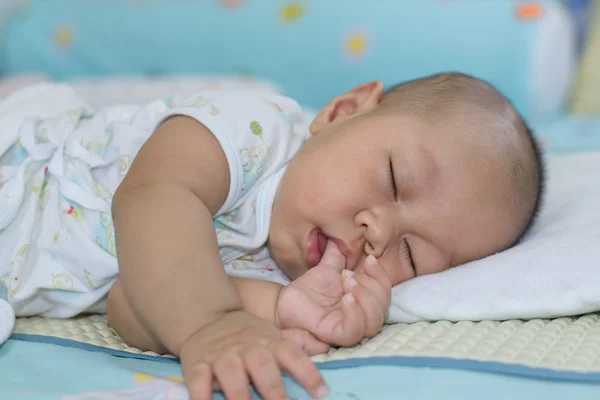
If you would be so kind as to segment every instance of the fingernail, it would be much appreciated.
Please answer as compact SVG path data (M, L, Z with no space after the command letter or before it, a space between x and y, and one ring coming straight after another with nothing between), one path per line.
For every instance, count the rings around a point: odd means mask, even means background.
M350 293L346 295L346 299L349 304L353 304L355 302L355 298L352 293Z
M348 281L348 285L352 287L357 286L357 281L355 279L351 278Z
M327 386L323 384L315 391L315 394L316 398L322 398L328 395L328 388Z
M369 255L366 260L367 263L372 264L377 264L377 260L376 259L373 255Z
M349 270L343 270L342 272L342 276L344 279L348 279L354 275L354 272Z

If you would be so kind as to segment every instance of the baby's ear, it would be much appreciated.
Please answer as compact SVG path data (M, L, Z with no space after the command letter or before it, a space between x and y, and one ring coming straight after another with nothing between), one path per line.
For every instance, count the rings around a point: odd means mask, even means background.
M335 98L321 110L310 126L310 132L314 135L318 134L323 128L331 123L342 121L373 110L377 107L384 92L384 87L382 81L373 81L361 85L342 95Z

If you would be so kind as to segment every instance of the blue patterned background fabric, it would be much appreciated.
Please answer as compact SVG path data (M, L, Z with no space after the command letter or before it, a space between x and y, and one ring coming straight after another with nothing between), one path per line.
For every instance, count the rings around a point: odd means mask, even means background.
M309 106L320 107L332 97L364 81L378 78L390 85L435 72L451 70L474 74L493 83L510 98L522 112L528 113L532 106L529 92L531 47L543 15L541 6L516 0L490 1L453 0L383 1L368 5L362 0L326 1L242 0L187 1L179 0L31 0L28 5L20 7L7 24L0 46L0 71L7 75L42 69L55 78L133 74L153 75L191 73L222 73L247 74L271 79L280 85L288 95Z

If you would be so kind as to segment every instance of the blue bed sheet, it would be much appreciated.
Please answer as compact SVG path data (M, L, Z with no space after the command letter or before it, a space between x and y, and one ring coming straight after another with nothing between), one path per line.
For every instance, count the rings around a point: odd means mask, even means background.
M474 399L543 398L547 400L594 398L600 397L600 373L570 373L488 362L420 357L390 357L337 361L318 364L330 387L330 399L355 400L386 399ZM182 383L180 366L175 360L129 354L67 340L23 335L17 335L0 347L0 399L81 400L127 399L148 400L152 399L171 400L187 399L187 393ZM290 400L310 399L308 395L292 381L285 378ZM218 393L214 399L223 399Z

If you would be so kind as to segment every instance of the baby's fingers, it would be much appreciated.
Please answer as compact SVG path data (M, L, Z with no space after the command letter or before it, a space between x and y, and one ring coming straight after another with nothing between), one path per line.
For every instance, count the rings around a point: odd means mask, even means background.
M282 380L281 373L274 356L267 348L254 348L244 357L248 372L256 390L264 400L278 400L286 398L286 394L285 387Z
M382 288L375 280L364 274L355 274L349 271L345 275L344 287L346 291L352 293L363 311L365 328L364 332L364 336L369 337L376 335L384 323L386 311L387 303L382 302Z
M286 329L281 331L283 338L291 341L295 343L300 346L303 351L309 356L326 353L329 351L330 346L326 343L318 339L311 333L305 330L301 329Z
M335 326L333 332L334 340L334 344L345 346L351 346L356 344L364 337L365 321L363 311L357 301L356 297L351 293L347 293L342 297L341 306L342 319L340 323Z
M386 313L391 300L391 283L384 269L377 261L374 257L368 257L365 262L364 271L363 273L356 273L347 270L343 271L342 275L346 283L348 282L348 278L352 277L354 279L362 286L369 290L378 300L383 313ZM346 289L349 285L345 285Z
M202 363L194 364L188 373L184 373L190 398L190 400L208 400L212 399L213 389L213 376L211 368L208 364Z
M214 375L223 393L227 399L251 400L250 388L250 384L247 372L243 361L240 355L235 353L230 353L221 357L215 362L213 367Z
M285 370L303 387L314 397L319 398L326 396L328 393L328 388L317 368L310 360L306 354L295 344L287 341L282 343L276 348L275 356L279 365Z
M391 294L391 281L387 273L381 264L377 260L374 256L371 255L366 258L364 268L365 273L369 276L377 281L381 287L387 294L389 297Z

